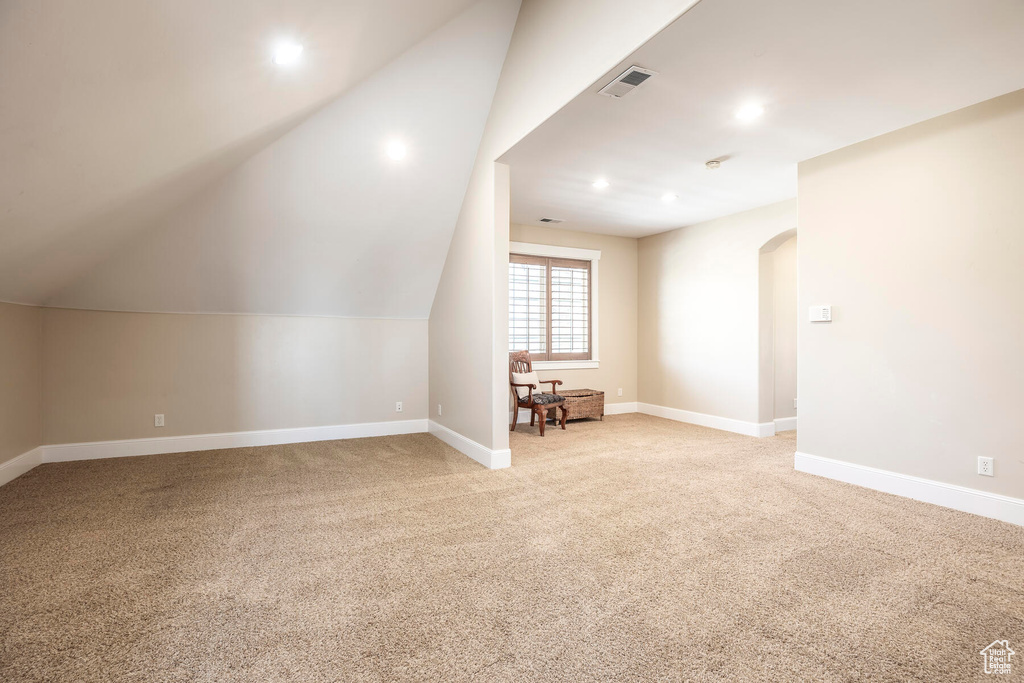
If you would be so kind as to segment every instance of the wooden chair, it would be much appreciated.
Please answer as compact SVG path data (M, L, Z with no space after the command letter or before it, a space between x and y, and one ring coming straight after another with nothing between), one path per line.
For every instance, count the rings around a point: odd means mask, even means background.
M534 394L534 390L538 388L536 384L516 384L513 380L513 373L527 373L532 372L532 362L528 351L518 351L509 353L509 376L510 386L515 406L512 424L509 431L514 431L517 425L519 408L528 408L531 412L531 428L535 423L536 418L540 419L539 426L540 436L544 436L545 425L548 410L561 409L561 415L560 423L562 430L566 430L566 418L567 414L564 397L557 395L557 386L563 383L559 380L540 380L541 384L548 383L552 385L552 390L551 394L541 393ZM517 387L528 387L528 395L522 398L518 396Z

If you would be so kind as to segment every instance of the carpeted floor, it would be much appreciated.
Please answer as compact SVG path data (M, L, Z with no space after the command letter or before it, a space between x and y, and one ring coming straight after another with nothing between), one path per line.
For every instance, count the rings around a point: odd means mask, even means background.
M548 431L544 439L524 425L512 437L513 469L489 472L428 435L422 435L43 465L0 489L0 679L7 681L330 681L477 680L486 681L687 680L954 681L984 679L980 650L997 638L1024 652L1024 528L793 472L794 436L755 439L639 415L622 415ZM1009 677L1024 680L1024 653Z

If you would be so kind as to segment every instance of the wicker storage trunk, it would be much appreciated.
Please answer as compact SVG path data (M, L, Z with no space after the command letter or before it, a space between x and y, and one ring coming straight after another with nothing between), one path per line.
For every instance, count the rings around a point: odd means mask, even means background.
M603 420L604 412L604 392L590 389L579 389L558 391L559 395L564 396L568 420L584 418L598 418Z

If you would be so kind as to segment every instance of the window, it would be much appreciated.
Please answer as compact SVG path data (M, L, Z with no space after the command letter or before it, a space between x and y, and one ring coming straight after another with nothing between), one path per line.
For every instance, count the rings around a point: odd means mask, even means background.
M528 349L535 361L588 361L594 359L592 337L592 260L587 260L528 254L512 253L510 257L509 272L509 351Z

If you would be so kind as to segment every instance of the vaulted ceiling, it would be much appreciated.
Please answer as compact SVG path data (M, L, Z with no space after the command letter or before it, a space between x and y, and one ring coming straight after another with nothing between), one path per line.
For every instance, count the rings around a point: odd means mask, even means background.
M0 3L0 301L117 310L287 313L387 317L427 316L518 10L519 0L242 0L215 2L192 0L55 0L44 3L17 0ZM301 63L285 68L271 62L272 46L285 38L304 45ZM409 155L399 163L385 156L385 145L395 138L405 143Z
M421 318L428 316L519 8L520 0L94 0L0 1L0 301L110 310L255 313ZM657 232L794 196L796 161L1024 86L1024 5L1018 0L866 0L856 3L822 3L815 0L704 0L515 146L503 159L512 165L513 221L531 224L546 214L569 220L562 227L635 235ZM621 102L596 95L597 89L632 62L660 73ZM287 39L304 45L301 63L284 69L270 60L275 43ZM764 104L764 117L743 127L731 115L747 99ZM409 152L401 162L387 158L385 145L401 140ZM709 173L702 162L727 157L721 169ZM599 175L612 183L603 193L589 185ZM660 202L665 192L679 194L676 202Z
M538 225L541 216L566 219L559 227L634 236L651 234L796 197L797 162L1024 87L1024 3L1019 0L863 0L852 2L809 0L703 0L514 146L502 159L511 165L513 222ZM600 95L597 91L633 63L659 73L619 101ZM735 112L749 101L764 107L763 116L747 124L736 119ZM708 171L706 160L723 160L720 169ZM610 184L600 191L591 184L600 177Z

